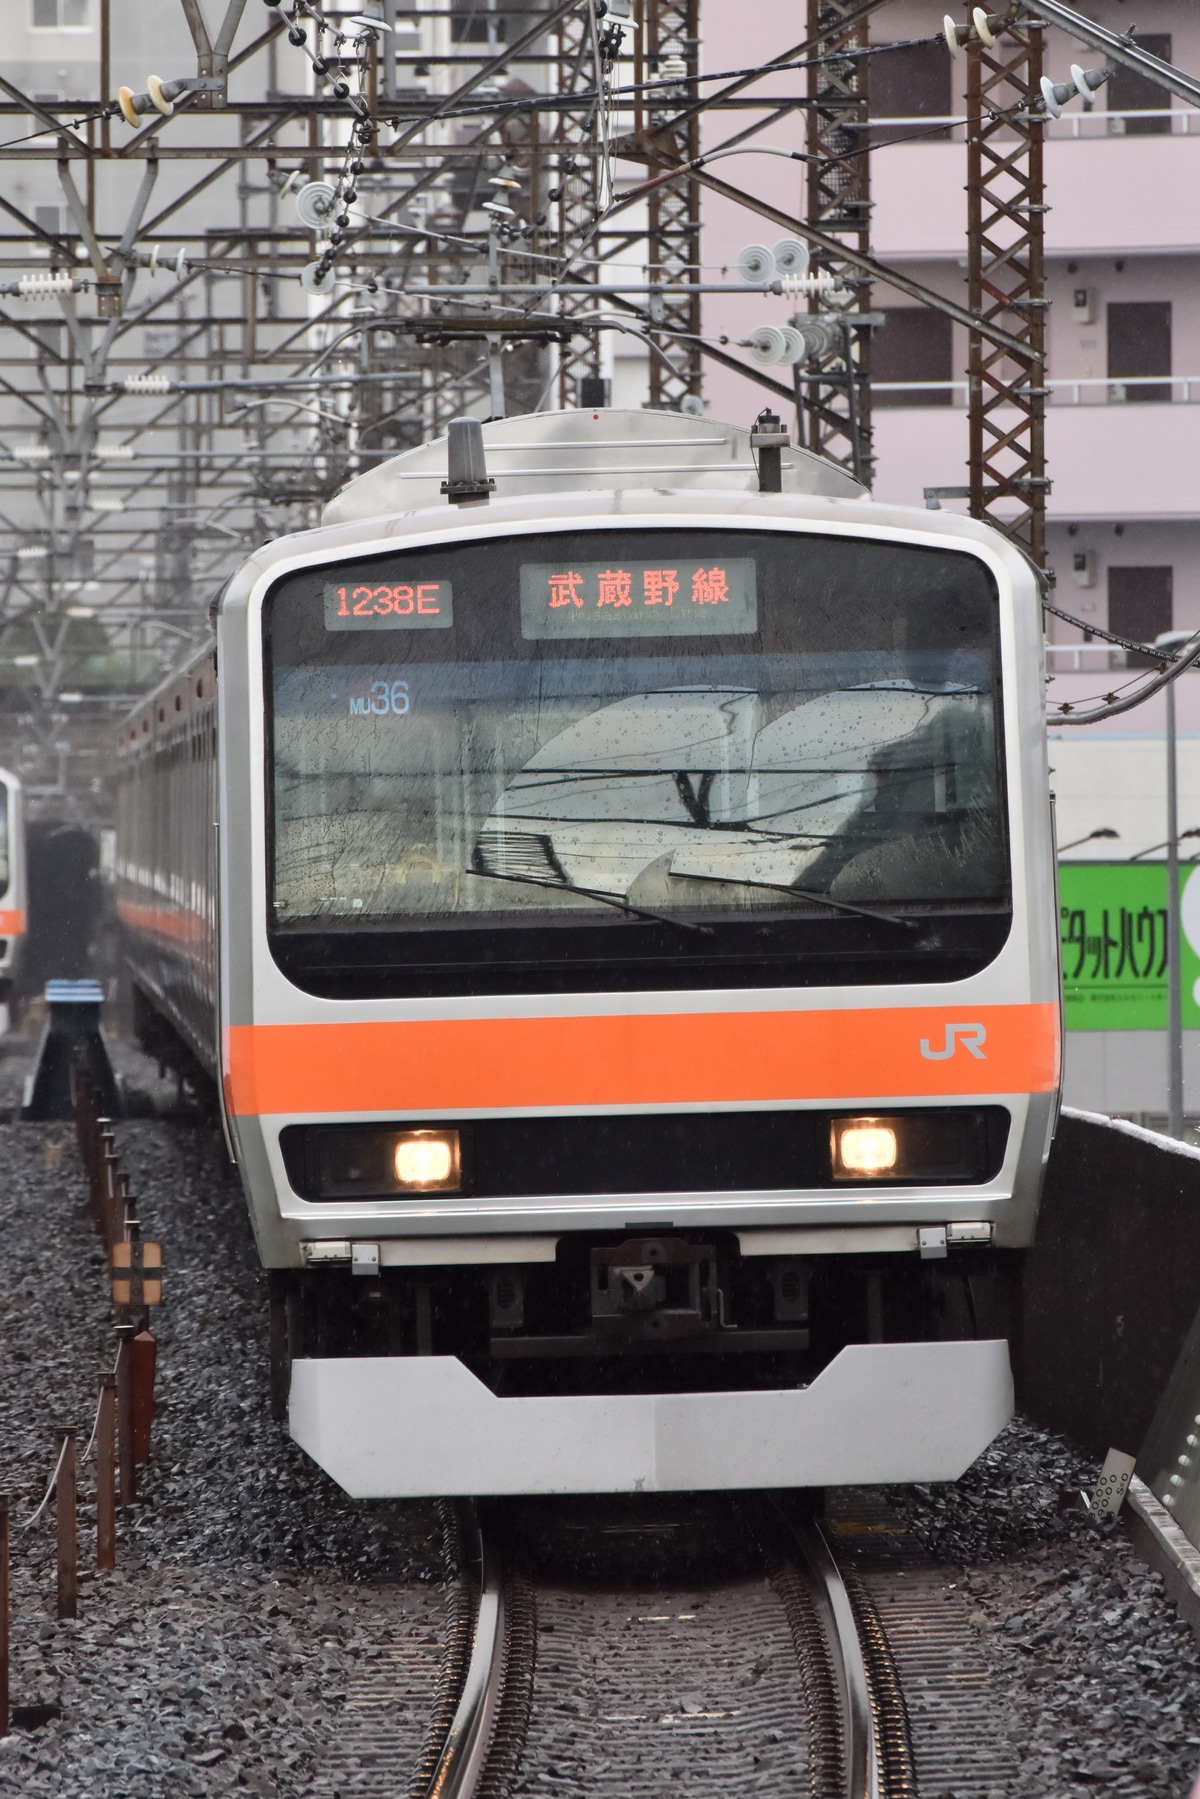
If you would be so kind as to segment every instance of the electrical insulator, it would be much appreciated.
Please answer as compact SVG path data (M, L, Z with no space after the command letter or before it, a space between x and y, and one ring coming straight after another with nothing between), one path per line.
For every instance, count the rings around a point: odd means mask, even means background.
M813 274L781 274L780 279L784 295L795 297L825 297L837 290L840 284L837 276L826 270L820 270Z
M16 284L18 296L27 298L73 292L75 277L70 271L39 271L21 276Z
M775 259L772 251L765 246L758 244L750 244L743 248L736 259L735 266L739 275L744 281L757 284L770 280L775 272Z

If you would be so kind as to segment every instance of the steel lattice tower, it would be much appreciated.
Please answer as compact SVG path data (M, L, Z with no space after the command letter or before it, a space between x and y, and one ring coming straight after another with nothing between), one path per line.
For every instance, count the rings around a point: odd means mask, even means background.
M656 90L648 109L648 130L658 150L675 160L690 161L700 150L700 115L690 109L677 127L660 133L659 125L694 96L699 46L699 0L645 0L646 66L649 79L680 72L680 87ZM683 333L694 339L700 332L700 298L695 292L651 298L651 320L663 328L663 335L651 334L656 351L649 366L649 398L651 406L678 410L689 397L698 402L702 390L700 349L672 334ZM700 204L698 183L688 178L653 190L648 199L648 257L651 280L672 286L700 282Z
M870 218L868 58L818 62L808 70L809 121L807 222L865 255L870 247ZM872 474L869 331L848 322L854 313L870 308L870 288L859 285L844 297L810 301L810 312L844 314L839 343L797 373L798 415L807 422L807 446L847 467L869 485ZM820 58L867 47L868 21L858 0L808 0L808 34ZM836 275L853 273L832 255L822 255L820 265Z
M1031 116L1030 99L1038 94L1042 67L1043 24L1028 18L1009 24L991 47L974 39L967 48L968 277L970 310L1028 346L1024 355L999 347L974 330L969 336L969 476L971 516L982 518L1026 549L1040 567L1045 559L1045 351L1043 117Z

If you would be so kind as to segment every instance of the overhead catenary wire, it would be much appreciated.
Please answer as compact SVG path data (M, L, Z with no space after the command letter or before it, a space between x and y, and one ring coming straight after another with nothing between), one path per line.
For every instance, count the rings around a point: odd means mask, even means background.
M1081 726L1113 717L1130 710L1164 689L1200 661L1200 632L1197 632L1182 646L1174 663L1163 667L1135 693L1124 697L1106 696L1100 706L1092 706L1090 702L1062 702L1055 706L1049 722L1056 726ZM1158 657L1165 653L1152 649L1148 652ZM1091 709L1084 711L1079 710L1081 705Z
M1097 637L1133 653L1146 653L1166 663L1172 663L1178 659L1178 652L1160 648L1114 633L1091 622L1078 618L1046 600L1042 600L1043 610L1080 629L1090 636Z
M455 209L465 225L471 211L437 197L462 188L460 172L476 156L484 173L510 152L505 140L524 128L511 122L537 108L571 107L585 121L586 143L572 147L582 169L579 185L595 194L597 216L582 219L578 208L563 227L523 239L501 237L500 285L517 272L531 281L529 292L504 294L528 312L530 338L553 327L536 314L586 304L574 324L581 344L600 332L621 331L661 362L661 345L678 362L674 345L703 341L708 354L719 354L718 341L674 329L656 329L644 311L635 308L623 319L614 314L605 294L601 306L587 305L587 288L606 264L616 269L628 252L615 250L629 221L618 217L623 196L613 191L613 150L626 113L642 98L652 101L650 157L670 145L673 122L735 97L757 109L748 131L760 141L716 144L697 165L696 173L736 149L806 161L806 152L780 148L771 122L800 114L813 103L810 97L768 91L804 86L786 72L874 59L916 45L937 46L940 34L884 44L844 46L828 56L819 41L736 70L695 68L699 53L689 49L684 73L657 73L651 64L644 80L622 81L629 60L591 70L598 49L593 0L559 8L549 4L538 22L543 37L519 51L517 45L452 45L446 58L435 58L430 92L411 105L391 88L380 59L378 90L364 80L367 36L322 10L325 0L285 5L267 7L268 36L280 47L283 79L264 100L263 126L251 119L244 98L229 110L243 129L237 146L217 145L219 119L181 101L172 120L160 116L127 139L118 127L115 155L137 158L174 147L199 155L196 126L214 135L213 166L239 178L250 196L272 189L285 209L284 220L271 226L274 239L254 237L266 214L253 196L245 201L241 226L226 238L194 215L179 218L181 238L200 253L188 259L189 277L160 295L128 279L121 318L95 326L83 317L89 303L78 301L79 327L68 323L65 351L55 350L53 330L45 330L46 350L36 349L28 367L46 371L33 382L14 376L12 387L26 390L15 397L38 440L53 445L54 454L44 473L31 472L31 487L60 509L56 522L43 523L53 554L37 584L51 606L60 602L71 549L96 526L97 565L108 582L111 567L130 567L130 557L150 551L164 568L170 564L162 535L190 501L186 486L178 499L166 485L166 470L189 460L229 505L230 550L259 541L300 518L311 523L319 500L357 468L357 428L390 416L400 421L400 435L370 440L373 452L405 447L407 421L417 418L409 372L419 370L435 397L429 404L429 424L443 418L452 393L472 402L474 373L486 364L466 354L465 348L425 349L412 341L452 335L461 302L449 291L447 313L439 322L427 321L428 308L417 308L416 322L408 317L412 286L406 272L421 273L424 265L450 290L469 276L471 261L482 257L487 238L471 226L455 231ZM228 347L213 344L213 333L227 328L210 322L180 333L179 358L148 352L133 365L171 381L162 405L130 407L137 393L121 389L117 360L124 362L139 326L168 324L177 303L191 303L192 312L212 321L229 314L227 295L235 281L246 281L248 300L270 291L270 301L262 304L256 341L245 340L232 364ZM324 234L298 248L282 177L309 171L308 178L329 180L349 224L343 236L328 243ZM586 52L569 94L502 92L498 84L519 72L541 87L554 85L531 70L543 46L552 60L557 41L547 34L553 17L585 17L587 29L571 24L572 45L581 38ZM346 130L360 115L333 91L338 78L368 103L375 129L404 114L394 158L383 129L367 157L367 178L378 183L377 195L353 205L346 196L355 150ZM281 401L292 382L309 386L313 409L307 416L293 407L288 421L254 424L266 408L240 409L234 426L230 411L204 396L222 391L271 393L276 371ZM114 467L95 480L94 458L80 434L83 419L129 443L145 437L138 449L163 444L163 452L138 456L136 478L128 470L118 486L104 486L120 476ZM300 253L305 250L336 272L337 290L296 318L286 289L296 278ZM145 508L156 495L162 497L158 529L138 518L135 532L116 527L90 510L93 488L122 495L129 507ZM111 102L96 110L79 104L52 109L58 135L87 126L93 151L108 155L104 119L116 116ZM67 230L40 238L50 251L52 269L72 268L79 252L68 222ZM289 448L273 458L263 449L263 431L274 433L273 442L310 443L309 479L283 473L302 456ZM863 156L890 143L943 134L945 120L882 143L854 140L845 155ZM317 97L282 92L299 77L308 84L312 64L311 52L329 58L324 80L315 76ZM195 566L201 587L216 556L209 548L194 544L179 555L180 566ZM507 344L519 338L520 317L497 310L496 335ZM174 197L159 219L147 221L150 235L173 228L179 205ZM364 290L378 297L379 317L354 316L356 297ZM308 33L302 57L291 58L285 44L289 24ZM551 171L561 147L545 138L532 156ZM43 103L32 122L43 127L21 142L50 138L53 123ZM268 166L267 189L261 189L247 159L259 155ZM85 393L78 378L85 365L80 341L90 335L92 352ZM458 116L480 120L468 132L452 133L447 123ZM419 194L425 196L429 216L404 211ZM355 405L330 407L330 394L348 392ZM850 12L856 20L880 10L874 0ZM637 259L638 218L634 215L631 235L624 239ZM79 286L94 287L92 270L80 263ZM682 166L654 178L681 181L690 172ZM434 140L443 135L470 137L467 143L442 144ZM169 431L178 434L179 450L168 453ZM255 45L249 45L230 61L242 64ZM20 516L13 527L20 535L32 527ZM6 461L6 484L20 464ZM296 504L306 510L281 514L277 508ZM79 505L73 503L69 480L76 482ZM225 499L238 483L241 499ZM124 550L113 552L118 529ZM270 472L272 459L279 466L279 480ZM53 320L61 344L63 323ZM11 329L21 330L24 319L11 322ZM19 227L33 233L32 219ZM38 319L37 332L51 322ZM227 368L234 379L222 383Z

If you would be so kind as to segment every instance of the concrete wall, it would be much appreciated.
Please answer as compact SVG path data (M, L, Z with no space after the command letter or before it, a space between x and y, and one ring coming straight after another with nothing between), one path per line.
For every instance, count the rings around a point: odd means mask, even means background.
M1165 1117L1167 1112L1167 1056L1165 1031L1067 1031L1064 1048L1064 1102L1084 1110L1125 1115L1150 1114ZM1200 1112L1200 1031L1184 1031L1184 1076L1185 1110L1190 1117ZM1200 1284L1196 1295L1200 1304Z
M1107 1120L1065 1112L1051 1154L1036 1242L1023 1263L1013 1342L1018 1406L1041 1425L1066 1433L1098 1455L1112 1446L1137 1455L1195 1316L1200 1295L1200 1152Z

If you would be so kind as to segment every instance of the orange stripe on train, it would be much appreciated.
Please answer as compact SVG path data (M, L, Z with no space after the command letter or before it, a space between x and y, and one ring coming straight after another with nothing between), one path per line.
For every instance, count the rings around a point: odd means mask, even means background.
M11 937L23 935L26 929L26 919L24 910L18 908L5 910L0 908L0 936Z
M116 907L118 916L124 924L147 935L165 938L173 942L204 943L213 937L213 927L210 921L200 913L179 903L160 906L150 906L119 898Z
M881 1096L932 1098L976 1094L1051 1091L1059 1079L1059 1025L1054 1003L987 1006L888 1008L233 1026L225 1036L226 1095L230 1111L242 1115L442 1111L762 1103Z

